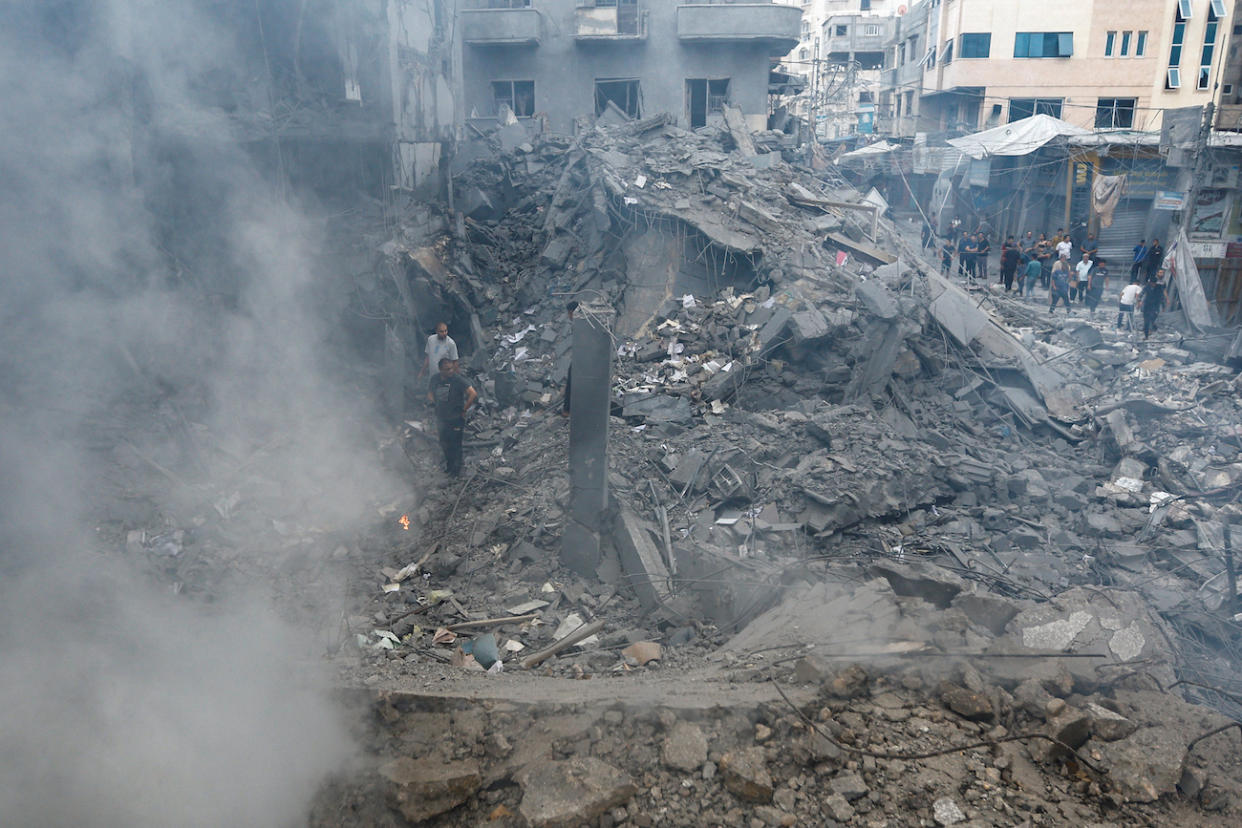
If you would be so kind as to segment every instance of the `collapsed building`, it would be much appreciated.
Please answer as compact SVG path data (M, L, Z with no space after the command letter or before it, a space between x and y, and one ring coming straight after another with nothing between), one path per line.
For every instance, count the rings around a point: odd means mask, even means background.
M299 33L292 5L262 23L246 16L251 71L285 92L249 108L226 96L224 107L255 128L240 140L282 186L338 192L321 162L343 148L368 197L322 224L349 289L340 328L365 345L349 373L351 394L384 396L395 427L373 435L365 418L332 424L327 441L353 447L362 434L404 486L345 493L310 468L342 457L307 445L305 420L329 420L325 399L298 395L278 424L231 432L200 390L170 392L157 341L119 352L128 393L110 392L91 445L125 486L93 527L99 547L146 568L177 600L210 602L242 582L263 584L281 610L315 634L362 751L318 790L308 820L313 825L1236 824L1239 805L1237 601L1232 549L1241 468L1237 370L1204 338L1164 331L1148 345L1085 320L1053 321L1018 300L944 279L917 249L918 225L894 220L835 174L803 165L782 132L756 130L755 114L720 100L703 125L604 104L600 121L564 136L500 119L448 154L448 97L424 96L405 114L387 109L401 72L439 91L454 71L442 3L409 2L395 19L364 5L348 25ZM423 335L445 319L483 400L468 429L466 474L459 481L438 476L434 428L415 374ZM360 57L356 76L303 68L297 43L316 44L338 70ZM558 416L571 363L577 390L604 391ZM358 533L326 501L373 505ZM160 122L170 158L190 166L171 144L187 133ZM258 305L275 319L296 290ZM286 701L265 693L254 719Z
M363 663L341 668L377 706L371 737L384 743L375 774L340 780L331 795L367 805L369 817L441 824L908 824L1192 821L1205 824L1232 809L1238 766L1226 732L1238 714L1236 591L1230 530L1241 473L1236 369L1213 360L1220 348L1174 334L1147 346L1090 321L1048 321L1019 300L945 280L917 248L917 224L893 223L843 181L794 164L779 132L753 132L739 119L689 132L660 116L506 145L498 136L453 178L457 210L387 242L375 289L408 313L396 335L413 343L425 327L414 293L453 313L471 352L463 365L484 399L467 437L468 472L433 489L372 541L389 549L387 565L357 573L370 587L348 617ZM607 439L583 450L558 412L570 363L585 378L594 359L607 382ZM403 423L400 440L420 479L435 479L434 428L418 413ZM580 474L607 452L606 474L584 496ZM581 412L577 378L571 418L601 416L599 406ZM565 316L569 299L583 303L572 323Z

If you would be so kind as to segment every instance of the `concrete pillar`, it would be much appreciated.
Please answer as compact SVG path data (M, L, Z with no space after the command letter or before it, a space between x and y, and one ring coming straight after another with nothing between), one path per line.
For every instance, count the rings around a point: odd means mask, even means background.
M561 560L563 564L583 576L594 577L601 558L601 534L612 527L605 526L604 517L609 503L608 482L608 429L611 399L611 371L614 348L612 334L614 312L610 307L581 305L574 316L571 367L569 466L570 472L570 508L562 542Z

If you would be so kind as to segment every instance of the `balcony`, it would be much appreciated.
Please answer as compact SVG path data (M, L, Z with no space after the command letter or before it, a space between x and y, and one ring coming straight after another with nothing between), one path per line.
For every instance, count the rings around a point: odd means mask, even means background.
M574 38L578 43L595 42L630 42L646 40L647 35L647 22L648 12L635 2L622 2L609 5L598 5L592 0L581 0L575 11Z
M677 36L684 42L721 43L726 42L762 43L767 45L771 54L782 55L794 48L799 41L802 15L800 7L758 2L741 3L724 0L683 0L677 9Z
M471 8L461 9L460 16L463 43L476 46L535 46L539 44L541 32L541 16L536 9L523 5L520 0L475 0Z

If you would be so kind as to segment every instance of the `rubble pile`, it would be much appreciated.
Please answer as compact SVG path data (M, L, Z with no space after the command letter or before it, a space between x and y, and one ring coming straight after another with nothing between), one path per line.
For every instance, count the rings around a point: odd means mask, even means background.
M1145 345L1103 323L1052 320L1019 300L942 279L897 226L872 214L854 190L789 163L769 141L750 152L729 130L674 128L663 118L585 130L575 138L513 140L459 168L455 179L456 230L431 246L390 243L386 267L468 311L467 375L483 395L467 431L467 472L459 481L435 472L438 455L425 411L409 417L402 432L424 497L385 516L386 525L353 558L360 589L345 619L360 646L342 663L342 677L381 691L533 668L550 683L568 678L619 684L620 697L657 681L670 694L637 711L638 703L592 704L569 735L533 740L521 762L500 756L527 731L517 712L485 716L485 726L455 715L446 744L384 744L385 761L437 759L481 763L463 770L481 792L457 797L437 824L906 824L1206 823L1232 808L1238 765L1214 737L1192 741L1238 716L1237 608L1227 586L1226 555L1242 466L1236 372L1203 360L1175 336ZM616 307L609 482L617 527L597 578L582 578L559 565L569 492L566 421L558 415L571 355L570 299ZM668 711L677 690L698 681L776 683L820 695L796 703L769 696L743 722L695 721L698 734ZM399 811L421 779L404 764L344 790L386 790ZM488 675L512 711L540 692ZM652 549L635 570L628 545Z

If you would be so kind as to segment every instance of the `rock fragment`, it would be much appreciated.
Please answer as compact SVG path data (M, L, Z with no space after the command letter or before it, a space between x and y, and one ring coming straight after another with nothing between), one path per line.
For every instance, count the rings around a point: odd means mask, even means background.
M700 728L690 723L678 722L665 738L661 752L661 759L664 765L675 770L690 772L700 769L707 760L708 743Z
M521 815L532 828L573 828L593 821L606 812L629 801L638 790L627 774L595 757L575 757L568 760L540 760L524 767L514 778L522 786L523 794L519 809Z
M743 750L728 752L721 757L720 768L725 787L740 799L759 802L770 802L774 792L773 781L767 768L764 752L761 748L748 748Z
M480 788L481 780L479 766L473 761L446 762L402 757L385 764L379 768L380 775L390 782L389 802L408 821L415 823L427 820L444 813L462 804Z

